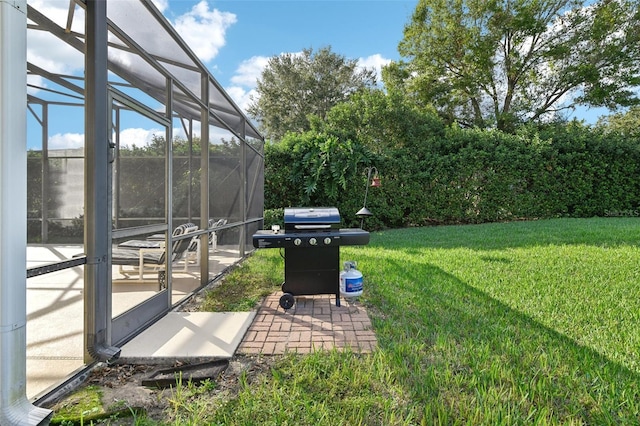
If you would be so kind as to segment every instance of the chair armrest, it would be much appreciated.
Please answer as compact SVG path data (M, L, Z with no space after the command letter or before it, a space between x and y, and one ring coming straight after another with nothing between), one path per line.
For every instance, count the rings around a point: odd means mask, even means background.
M141 257L143 257L145 253L162 253L164 250L164 248L143 248L138 250Z
M164 248L152 248L144 249L144 248L139 250L139 273L141 277L144 266L144 254L147 253L160 253L160 254L164 252Z

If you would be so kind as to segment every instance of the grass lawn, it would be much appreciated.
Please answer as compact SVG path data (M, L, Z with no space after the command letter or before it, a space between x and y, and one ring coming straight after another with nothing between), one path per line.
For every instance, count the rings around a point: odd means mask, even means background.
M379 349L370 355L334 352L278 357L266 374L242 381L238 394L208 402L208 409L199 411L197 421L183 411L183 424L364 425L553 425L639 425L640 417L640 218L591 218L392 230L372 233L369 246L341 248L342 260L356 260L365 280L363 297L378 337ZM278 289L284 270L277 250L259 250L227 280L219 292L210 293L207 303L214 306L229 298L228 285L238 287L239 298L253 303L260 295ZM243 302L228 300L240 307Z

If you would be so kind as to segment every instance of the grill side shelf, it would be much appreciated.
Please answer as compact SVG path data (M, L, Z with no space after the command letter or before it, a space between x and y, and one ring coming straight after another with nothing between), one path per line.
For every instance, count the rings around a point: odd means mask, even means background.
M287 247L310 248L350 245L364 245L368 244L370 239L369 232L359 229L341 229L334 231L301 232L275 233L271 231L260 231L253 235L253 246L256 248L276 248Z

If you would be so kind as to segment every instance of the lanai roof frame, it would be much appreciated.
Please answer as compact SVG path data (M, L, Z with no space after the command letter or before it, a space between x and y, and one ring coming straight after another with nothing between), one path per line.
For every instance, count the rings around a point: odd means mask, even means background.
M190 96L173 96L173 110L180 113L181 118L200 121L202 108L208 109L210 124L230 131L240 138L248 137L264 140L256 127L224 90L204 64L180 37L168 21L150 0L131 0L129 1L107 2L107 15L109 31L109 52L108 65L109 71L166 107L167 97L166 82L150 79L144 70L152 67L162 77L171 79L179 91ZM33 7L28 5L28 29L48 32L80 52L84 52L84 34L72 30L75 7L87 7L84 0L69 0L69 11L66 23L56 22ZM30 75L38 75L76 93L81 87L69 81L69 76L54 73L29 62L28 67ZM31 99L37 103L58 103L58 100L47 100L43 97L31 95ZM123 83L110 79L110 85L114 87ZM208 98L203 100L203 93L208 93ZM123 55L127 55L128 62L123 61ZM203 83L207 85L206 92L202 88ZM38 88L46 91L46 86ZM109 7L109 3L118 7Z

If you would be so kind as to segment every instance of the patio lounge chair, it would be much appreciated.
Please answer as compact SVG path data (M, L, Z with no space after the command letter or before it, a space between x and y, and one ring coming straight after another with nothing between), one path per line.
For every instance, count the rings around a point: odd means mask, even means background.
M226 225L227 221L227 219L220 219L216 221L217 220L210 219L208 223L209 227L209 229L214 229L221 226ZM214 252L218 251L217 250L217 233L213 230L209 232L209 243L212 247Z
M166 251L163 246L164 242L149 240L132 240L122 244L112 250L112 264L116 265L120 265L120 273L126 276L131 273L138 273L138 280L142 281L144 272L158 272L158 281L161 290L166 284L166 274L165 267ZM192 241L192 238L185 238L173 242L171 250L171 261L174 262L182 258ZM190 222L179 226L173 231L173 238L197 231L198 227ZM132 269L125 270L123 266L130 266Z
M186 256L187 260L193 260L195 265L200 265L201 241L201 234L192 239L187 250ZM209 245L212 246L213 252L217 252L217 233L213 230L216 228L224 225L227 223L227 219L218 219L220 220L209 219L208 223L209 233ZM189 263L185 262L185 266Z

